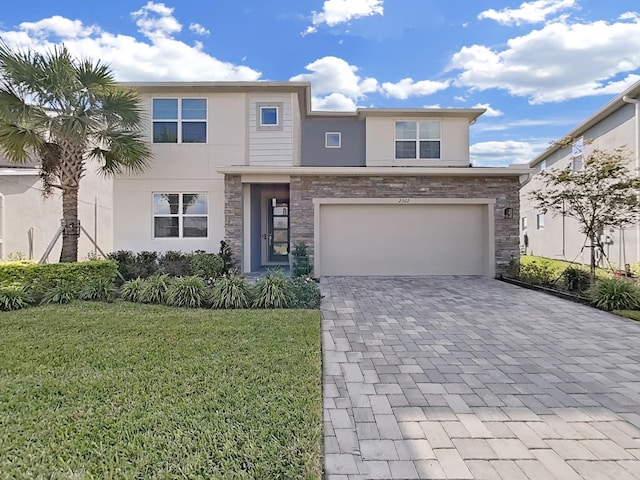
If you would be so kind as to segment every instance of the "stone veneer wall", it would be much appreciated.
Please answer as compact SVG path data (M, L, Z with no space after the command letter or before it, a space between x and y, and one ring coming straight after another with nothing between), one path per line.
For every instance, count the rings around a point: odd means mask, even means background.
M290 179L290 214L291 246L303 240L309 247L309 253L314 254L314 215L313 198L399 198L403 197L420 198L495 198L495 239L496 275L503 273L510 259L519 257L519 181L517 177L413 177L407 176L389 177L367 176L330 176L292 175ZM512 219L504 219L504 210L507 206L513 209Z
M225 205L224 209L225 221L225 239L231 250L234 259L237 263L237 267L241 267L243 231L242 213L243 196L241 179L241 175L225 175L225 183L224 187Z

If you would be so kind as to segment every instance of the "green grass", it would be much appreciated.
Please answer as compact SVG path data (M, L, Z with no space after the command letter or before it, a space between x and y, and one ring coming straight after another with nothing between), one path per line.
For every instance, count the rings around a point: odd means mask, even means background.
M537 256L525 255L520 256L520 263L523 265L527 265L534 262L540 263L544 263L550 267L554 273L556 277L560 276L564 270L565 270L569 267L583 268L587 273L590 269L589 265L586 265L578 263L572 263L568 261ZM606 269L596 268L596 277L607 278L611 276L611 275Z
M66 306L53 305L0 314L0 471L4 478L90 479L151 478L319 479L321 474L322 407L319 312L302 310L258 311L224 311L190 310L119 302L112 304L77 302Z
M634 310L618 310L611 312L617 315L631 319L638 321L640 321L640 311Z

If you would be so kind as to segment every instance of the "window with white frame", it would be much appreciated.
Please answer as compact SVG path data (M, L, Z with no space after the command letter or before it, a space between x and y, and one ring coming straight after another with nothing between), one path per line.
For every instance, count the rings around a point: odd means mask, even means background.
M539 164L540 166L540 171L543 172L545 171L547 167L546 160L544 160Z
M341 132L326 132L325 135L325 147L328 148L341 148Z
M275 126L279 125L279 121L278 108L277 106L264 106L260 108L260 126Z
M207 143L207 100L203 98L154 98L152 102L153 134L153 143Z
M536 219L536 228L539 230L544 229L544 225L545 215L544 213L538 213Z
M528 225L528 218L526 217L522 217L521 220L521 228L522 230L526 230Z
M153 193L153 226L154 238L206 238L208 234L208 195L204 193Z
M441 155L441 122L437 120L427 120L423 121L395 121L395 159L439 159Z
M583 155L584 145L584 138L580 136L572 145L572 150L571 154L572 160L572 169L574 172L582 170L584 165L584 159Z

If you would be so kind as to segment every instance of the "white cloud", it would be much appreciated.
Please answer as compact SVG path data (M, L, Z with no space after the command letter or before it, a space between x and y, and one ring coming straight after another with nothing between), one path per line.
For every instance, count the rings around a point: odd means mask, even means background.
M506 48L500 50L481 45L466 46L452 56L450 69L461 70L455 85L480 90L496 88L506 90L512 95L529 97L531 103L557 102L580 97L603 94L618 93L633 82L639 79L638 75L629 73L640 68L640 18L636 17L628 20L611 23L599 20L592 23L570 25L560 21L549 24L540 29L508 41ZM626 78L620 81L620 76L625 74Z
M486 109L486 111L483 115L487 117L498 117L503 115L503 112L497 109L492 108L489 103L481 104L483 103L479 103L475 105L471 108L478 109Z
M475 133L502 131L520 128L530 129L532 127L559 127L574 126L582 120L581 118L552 118L550 119L526 119L511 121L505 121L498 123L483 123L481 122L473 126Z
M410 78L406 78L396 83L386 82L382 84L382 92L388 97L404 100L412 96L423 96L430 95L446 88L450 85L450 80L442 81L434 81L426 80L415 82Z
M314 110L321 111L348 111L346 112L354 111L357 107L356 102L352 99L340 93L332 93L323 97L312 96L312 105Z
M535 155L534 147L529 142L509 141L489 141L474 144L470 146L470 155L472 164L476 166L506 166L515 163L524 163L533 159Z
M233 80L246 81L258 80L261 76L260 72L249 67L234 64L220 60L204 52L202 43L198 42L194 45L189 45L174 38L174 34L182 30L182 26L173 15L173 9L159 3L148 2L143 8L131 14L140 31L149 41L139 40L131 36L111 34L95 26L86 26L80 21L57 16L43 19L37 22L20 24L17 30L0 30L0 38L10 45L41 51L49 50L63 42L72 54L100 60L110 65L118 81L149 81L156 80L179 81L229 81Z
M312 11L312 25L306 29L303 35L316 32L319 25L325 24L331 27L363 17L375 15L383 15L383 0L324 0L323 9L321 12Z
M576 0L534 0L536 1L522 3L519 8L512 9L508 8L498 11L494 9L490 9L482 12L478 15L478 19L490 19L505 25L518 25L544 22L547 18L563 10L576 7Z
M210 35L210 31L203 26L197 23L191 23L189 26L189 30L198 35L202 36L206 36Z
M362 78L357 74L358 68L350 64L343 59L332 56L328 56L316 60L305 67L310 73L299 74L289 80L294 81L304 81L311 82L315 102L312 108L319 108L318 105L322 105L327 110L329 105L340 105L339 110L347 110L348 99L354 108L358 100L365 97L367 93L377 92L379 85L375 78Z
M30 35L40 36L44 35L53 34L60 37L72 38L85 37L100 31L98 27L92 26L84 26L80 20L72 20L56 15L51 17L40 20L36 22L23 22L18 26L21 30Z
M182 30L182 26L173 15L174 8L166 7L164 3L156 3L149 1L146 5L139 10L132 12L131 15L135 20L140 32L149 38L169 38L172 34L178 33Z

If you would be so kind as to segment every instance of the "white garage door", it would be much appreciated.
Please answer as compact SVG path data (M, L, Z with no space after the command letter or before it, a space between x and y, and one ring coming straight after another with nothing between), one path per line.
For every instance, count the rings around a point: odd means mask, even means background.
M487 205L411 204L320 204L319 267L322 276L374 275L486 275L489 256Z

